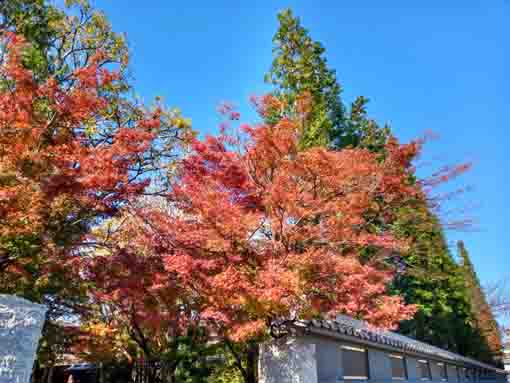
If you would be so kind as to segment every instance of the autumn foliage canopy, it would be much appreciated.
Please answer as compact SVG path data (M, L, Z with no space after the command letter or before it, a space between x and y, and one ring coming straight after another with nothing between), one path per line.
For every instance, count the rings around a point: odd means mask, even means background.
M241 126L241 136L224 132L218 136L193 141L191 152L182 162L170 193L165 196L167 208L141 207L132 212L142 223L139 232L129 231L129 244L119 251L131 253L135 242L153 262L162 262L164 269L153 273L152 285L148 287L151 297L157 296L172 283L179 289L178 301L192 308L190 312L199 313L201 324L207 324L233 340L244 340L270 331L275 335L282 324L298 319L342 313L365 319L377 326L392 328L401 320L411 317L416 308L404 304L400 297L388 295L387 288L394 272L386 260L407 246L392 236L393 207L421 196L420 186L410 181L410 164L419 149L419 144L400 145L393 141L388 144L385 158L361 148L332 151L320 148L298 151L300 126L298 120L283 119L274 125ZM125 287L113 289L116 294L131 303ZM168 315L171 310L182 310L182 306L166 305L159 315ZM102 263L91 275L98 275L106 269ZM382 220L375 230L374 219ZM139 292L141 286L132 286Z

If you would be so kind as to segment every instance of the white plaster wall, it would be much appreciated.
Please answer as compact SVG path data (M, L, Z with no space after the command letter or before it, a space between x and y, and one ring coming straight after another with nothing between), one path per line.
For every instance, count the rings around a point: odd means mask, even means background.
M504 368L508 372L507 379L509 383L510 381L510 350L506 350L505 349L503 358Z
M448 382L455 383L459 383L457 368L456 367L451 365L447 365L448 378Z
M387 352L375 349L370 349L369 347L368 352L370 382L391 382L392 380L391 362Z
M432 380L434 381L438 381L438 382L442 381L440 368L436 361L429 361L430 368L431 372Z
M260 349L259 368L259 383L318 383L317 373L316 350L316 345L305 338L296 339L293 338L289 339L270 342L262 345Z
M416 358L410 357L406 357L406 363L408 378L409 381L421 381L419 377L418 366L418 361Z
M423 380L419 378L418 363L419 358L405 354L408 377L405 381L393 380L391 376L391 364L389 358L390 351L368 347L369 373L369 381L349 381L343 379L343 368L341 354L341 345L348 345L357 346L354 342L346 342L320 336L316 336L312 334L296 339L274 343L265 344L261 348L259 363L259 383L401 383L479 383L472 381L458 380L456 366L446 362L447 368L447 381L442 381L440 371L436 361L425 357L429 362L432 376L432 380ZM496 379L482 381L481 383L505 383L506 377L499 373Z
M32 303L24 299L13 296L0 294L0 383L29 383L37 348L45 318L47 308L42 305Z
M343 380L343 368L340 345L337 341L325 338L314 338L314 342L316 346L317 374L318 383L337 383Z

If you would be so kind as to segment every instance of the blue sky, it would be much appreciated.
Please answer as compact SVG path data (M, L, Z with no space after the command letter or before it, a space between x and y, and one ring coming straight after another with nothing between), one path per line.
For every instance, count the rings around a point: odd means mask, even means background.
M116 0L96 0L95 5L106 12L115 30L126 32L133 52L133 70L137 92L148 102L156 95L162 96L168 104L182 109L184 115L192 119L194 128L203 134L217 132L218 118L215 107L224 100L236 102L248 120L255 118L249 111L248 98L251 94L261 94L269 89L263 82L263 76L271 64L271 40L277 26L276 12L290 6L310 31L313 38L322 42L326 48L329 65L334 68L344 89L343 98L349 102L359 94L371 98L369 113L381 123L389 122L395 133L403 142L419 136L431 129L441 137L426 148L424 159L435 159L438 165L450 162L473 160L476 167L459 182L475 187L461 205L476 205L468 214L477 220L477 231L448 233L449 240L464 239L482 282L510 276L510 227L507 223L510 213L510 195L509 120L510 80L507 68L510 43L510 0L426 1L317 1L238 1Z

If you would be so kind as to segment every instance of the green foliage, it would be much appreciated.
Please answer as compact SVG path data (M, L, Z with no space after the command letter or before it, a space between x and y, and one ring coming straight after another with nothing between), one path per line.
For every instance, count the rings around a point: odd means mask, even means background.
M216 365L211 374L207 379L207 383L243 383L244 381L243 377L239 369L236 367L233 356L227 353L223 355L224 359Z
M236 383L254 383L258 382L257 372L258 360L258 344L262 342L262 339L253 339L247 342L239 342L235 343L227 339L221 341L222 348L218 349L218 353L224 361L214 369L207 383L225 383L229 382Z
M336 79L335 72L327 67L327 63L323 55L325 50L321 44L312 40L308 35L307 30L302 27L298 18L294 17L291 10L285 10L278 15L279 27L273 39L274 47L274 60L270 72L266 76L266 81L271 83L277 87L276 95L284 100L289 107L293 108L299 95L309 92L312 99L312 109L302 139L303 147L318 146L325 146L336 140L342 129L344 120L344 111L340 98L341 88Z
M52 37L55 33L51 29L50 24L55 14L51 10L44 0L11 0L0 3L0 25L2 30L13 30L22 35L32 44L28 47L24 53L24 64L35 72L43 76L47 76L48 64L48 58L46 54Z
M459 241L457 244L458 254L461 261L461 275L463 276L471 304L472 313L475 319L477 327L488 345L493 358L496 359L501 356L501 351L503 347L502 335L496 320L482 288L480 282L473 265L470 259L469 254L463 242Z
M366 107L369 101L365 96L358 96L351 106L349 118L346 122L349 139L349 141L344 141L343 146L347 144L358 147L362 147L374 152L383 152L384 146L391 135L391 128L387 125L381 126L374 120L370 118L367 113ZM343 147L341 143L339 147Z
M217 356L219 347L218 345L207 342L207 335L204 330L198 342L196 334L190 333L186 336L176 340L178 346L172 349L170 354L166 356L168 360L176 363L175 376L175 382L186 383L206 383L214 368L210 361L213 358Z

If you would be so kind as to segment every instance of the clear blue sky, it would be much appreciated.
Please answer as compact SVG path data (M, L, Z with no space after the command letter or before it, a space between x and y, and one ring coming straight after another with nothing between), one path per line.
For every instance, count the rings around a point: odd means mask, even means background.
M321 0L309 1L250 1L96 0L95 5L106 12L115 30L126 32L133 52L133 67L137 92L147 101L160 94L169 105L180 107L185 115L192 118L194 128L202 133L216 133L218 120L215 110L219 102L226 100L237 102L242 112L248 111L248 95L267 91L262 79L271 62L271 40L276 28L276 12L290 6L310 31L313 38L325 44L329 65L337 70L338 77L345 90L344 99L350 102L357 94L371 98L369 111L379 122L390 122L396 135L403 141L417 137L427 130L434 130L442 138L427 148L426 158L439 158L443 161L474 160L475 169L461 180L463 184L475 186L466 200L478 207L469 213L478 221L478 231L466 233L448 232L449 240L464 239L483 282L510 275L510 202L509 108L510 84L508 65L510 42L510 0L390 1Z

